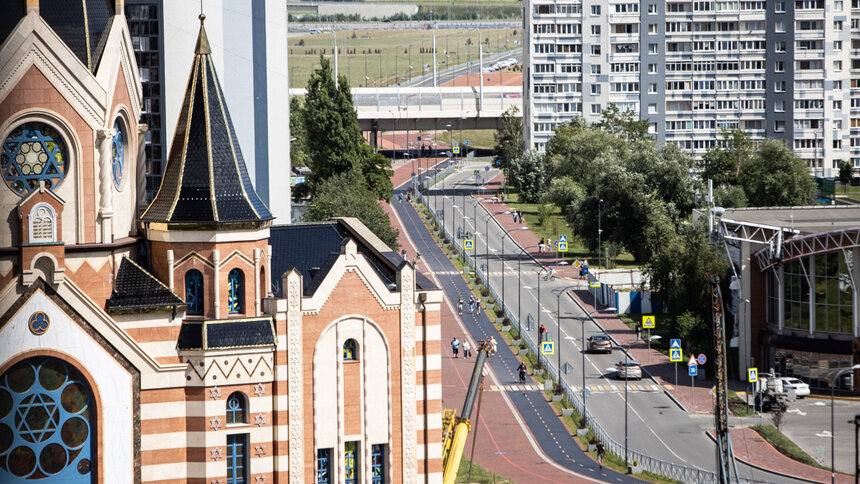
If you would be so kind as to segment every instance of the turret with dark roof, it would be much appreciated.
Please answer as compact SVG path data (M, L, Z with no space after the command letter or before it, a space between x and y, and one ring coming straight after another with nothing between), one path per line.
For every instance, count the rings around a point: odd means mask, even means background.
M161 185L154 199L142 216L142 221L149 223L165 223L176 228L204 225L219 227L242 226L264 226L270 224L273 218L269 210L256 194L249 177L211 56L211 51L203 24L205 16L200 14L201 24L191 73Z

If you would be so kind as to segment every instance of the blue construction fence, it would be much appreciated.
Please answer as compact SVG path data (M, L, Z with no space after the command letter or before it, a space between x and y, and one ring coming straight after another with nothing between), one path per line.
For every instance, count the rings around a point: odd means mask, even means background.
M615 307L615 314L652 314L661 312L657 301L653 299L653 293L649 291L636 291L616 290L613 285L602 283L598 287L594 287L598 280L593 273L587 275L589 283L589 291L602 305Z

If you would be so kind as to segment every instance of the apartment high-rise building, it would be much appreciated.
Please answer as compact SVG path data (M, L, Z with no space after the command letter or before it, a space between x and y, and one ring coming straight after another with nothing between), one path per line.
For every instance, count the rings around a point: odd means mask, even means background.
M860 1L798 0L794 1L752 0L701 1L685 0L597 1L566 1L529 0L525 3L524 82L524 133L527 146L543 150L555 127L579 115L594 123L611 102L622 110L631 109L650 122L650 131L659 143L674 142L698 158L720 140L721 128L740 128L757 140L765 137L782 138L808 163L812 174L833 177L844 160L860 168L860 139L850 133L860 126L860 53Z
M291 218L289 137L289 100L282 88L287 85L287 19L286 4L273 0L249 0L238 2L223 0L205 0L201 5L208 19L209 40L217 62L226 99L230 104L237 138L248 166L249 175L260 197L269 207L280 223L289 223ZM143 108L142 121L148 125L146 136L147 174L146 189L149 201L157 192L179 114L188 76L187 67L190 63L197 34L196 15L200 13L201 3L196 0L127 0L124 7L140 72L143 91Z

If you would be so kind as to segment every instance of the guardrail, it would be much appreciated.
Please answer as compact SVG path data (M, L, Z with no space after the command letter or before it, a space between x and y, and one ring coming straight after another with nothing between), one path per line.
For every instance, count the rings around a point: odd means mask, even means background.
M673 480L686 483L718 483L718 477L715 472L678 464L658 459L628 447L627 454L629 462L637 461L642 470ZM625 446L612 438L609 434L588 411L585 403L564 378L560 378L559 370L547 361L544 366L550 378L557 382L561 382L565 395L579 414L585 416L589 428L599 440L603 442L606 451L623 460L625 453ZM453 246L489 290L492 297L497 302L501 300L494 286L490 283L488 267L482 272L473 257L464 250L461 245L455 242ZM428 190L440 180L456 170L456 165L451 165L433 177L433 182L421 185L424 190ZM534 354L538 354L538 345L527 331L520 331L520 337ZM523 325L506 304L503 314L519 328ZM583 313L598 327L602 328L576 299L572 298ZM749 479L738 479L741 484L766 484L770 482ZM425 194L418 190L415 197L429 208ZM442 231L450 241L456 241L455 237L448 231L446 225L442 224ZM526 254L538 264L543 265L513 240L521 254ZM439 221L435 210L429 210L438 227ZM487 216L491 216L488 209L481 205ZM494 217L494 223L501 226Z

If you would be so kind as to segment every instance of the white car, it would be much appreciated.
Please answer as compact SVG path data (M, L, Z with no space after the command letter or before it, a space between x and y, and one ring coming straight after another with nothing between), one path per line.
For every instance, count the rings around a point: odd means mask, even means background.
M796 378L790 377L782 377L781 379L784 392L789 392L792 388L795 392L796 397L801 398L810 395L810 390L808 384Z

